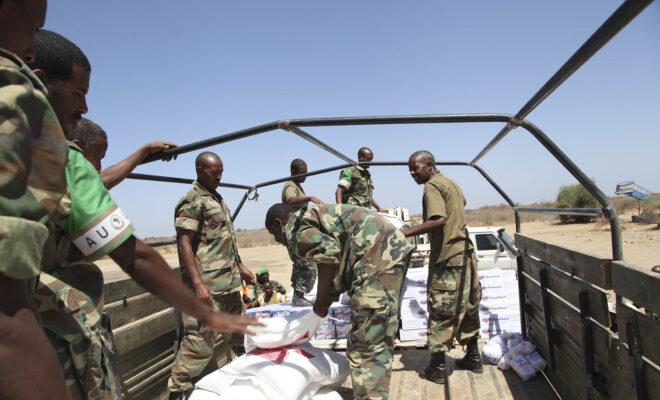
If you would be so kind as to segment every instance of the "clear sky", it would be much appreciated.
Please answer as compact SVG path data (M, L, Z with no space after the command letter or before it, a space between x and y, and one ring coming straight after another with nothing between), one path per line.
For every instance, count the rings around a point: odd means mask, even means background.
M284 118L405 114L502 112L514 114L621 3L609 0L532 2L528 1L325 1L95 1L50 1L46 27L66 36L80 46L93 64L88 116L108 131L110 144L105 166L118 161L147 141L165 139L183 144ZM607 194L613 194L617 182L631 178L652 191L660 191L660 39L660 6L655 2L527 118L543 129ZM468 125L411 125L308 128L309 132L353 158L361 145L373 148L376 160L405 160L413 150L428 149L440 160L471 160L503 124L472 124ZM480 162L517 203L553 200L560 185L575 183L572 177L522 129L515 130ZM311 170L344 163L292 134L277 131L210 148L225 160L225 182L252 184L287 175L290 159L304 157ZM140 237L173 234L173 208L189 186L128 180L112 191L113 196L133 221ZM421 211L421 191L404 168L372 168L378 202L383 206L405 206L413 212ZM446 167L442 171L462 185L470 208L504 202L497 193L470 168ZM266 208L280 199L280 185L260 190L259 201L246 203L235 224L241 228L261 228ZM194 153L188 153L167 164L159 162L138 167L137 172L194 178ZM339 172L309 178L304 186L308 193L332 202ZM228 188L222 192L232 210L244 192Z

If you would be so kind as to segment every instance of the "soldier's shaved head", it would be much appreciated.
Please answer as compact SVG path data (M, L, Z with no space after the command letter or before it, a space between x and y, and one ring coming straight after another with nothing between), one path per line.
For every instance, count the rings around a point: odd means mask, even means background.
M431 152L424 150L413 152L409 158L408 165L411 176L414 179L416 183L421 184L428 182L434 174L438 172L435 163L435 159Z
M361 147L358 151L357 155L359 156L357 157L365 157L369 155L370 153L373 157L373 152L370 148L366 147Z
M293 171L298 171L304 167L307 167L307 165L305 161L301 159L297 158L293 160L292 160L290 165L290 169L293 173Z
M420 150L415 152L409 157L409 160L417 159L418 160L425 163L435 165L435 159L432 153L428 151L424 150Z
M214 191L219 185L224 169L223 163L220 157L216 153L206 151L201 153L196 157L195 162L197 177L197 181L204 187L209 190Z
M290 214L297 210L292 206L287 203L278 203L271 206L267 212L265 220L265 227L267 228L273 224L276 219L283 221L287 220Z
M107 134L101 127L89 119L81 118L71 131L67 132L66 138L74 142L82 151L85 158L99 171L102 169L102 161L106 154L108 146Z

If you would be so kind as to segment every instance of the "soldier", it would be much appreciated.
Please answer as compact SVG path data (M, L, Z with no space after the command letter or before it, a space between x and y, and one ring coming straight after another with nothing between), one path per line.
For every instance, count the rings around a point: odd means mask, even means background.
M256 299L259 295L263 293L263 285L268 282L271 283L274 290L282 295L286 295L286 288L278 282L270 279L269 272L267 268L262 268L256 272L256 284L253 289L253 299Z
M197 178L191 190L180 200L175 209L175 227L177 234L177 245L183 280L199 299L211 305L214 309L237 315L244 313L240 292L242 280L254 284L255 278L253 273L242 264L238 251L231 215L222 197L216 190L220 182L224 168L221 158L212 152L202 152L197 156L195 163ZM168 386L171 398L179 398L192 389L192 380L202 373L213 355L215 345L222 337L208 330L205 324L192 316L183 314L184 336L175 360ZM224 335L231 348L229 359L244 354L243 335Z
M285 297L281 293L274 291L273 283L271 281L267 281L262 284L260 284L261 288L261 292L250 304L249 308L260 307L267 305L284 303Z
M74 398L100 398L108 396L119 397L118 388L104 378L111 380L112 367L108 365L112 350L108 342L107 326L101 323L103 281L101 272L91 262L75 263L82 259L90 261L107 254L126 272L140 284L166 302L207 321L215 330L242 331L254 321L242 320L223 313L215 313L187 290L158 253L134 237L132 224L114 202L95 168L85 159L79 148L71 144L68 153L66 175L69 185L67 194L61 204L62 217L51 224L52 234L46 247L49 257L44 257L42 274L37 292L40 313L46 334L56 351L70 391ZM63 129L68 132L87 110L85 99L91 68L87 59L78 47L58 34L43 30L38 32L35 42L36 56L31 65L47 86L51 102ZM57 260L55 248L57 242L66 246L58 252L64 259Z
M378 212L383 211L373 197L374 185L372 181L370 172L368 170L369 166L362 166L356 165L345 169L340 174L340 180L335 195L336 200L338 204L349 204L369 208L373 206ZM371 162L373 159L373 152L368 147L361 147L358 152L358 162Z
M419 374L422 378L438 383L446 382L445 353L453 347L455 338L462 345L467 344L467 351L463 359L456 361L456 367L482 373L482 365L477 343L480 325L478 312L481 296L481 289L477 274L477 267L472 244L468 235L465 219L465 199L462 191L457 184L440 173L437 169L433 155L427 151L417 151L410 156L408 163L412 178L419 184L424 184L423 205L423 223L406 231L406 237L430 233L431 253L429 263L428 296L429 317L428 342L432 362Z
M347 205L323 205L316 208L296 210L287 204L276 204L269 209L266 216L265 225L276 241L286 246L290 254L316 263L318 271L317 297L313 308L315 313L322 317L326 316L332 300L337 299L339 294L347 290L351 298L352 315L347 347L347 355L350 365L355 399L388 399L395 336L398 326L399 294L413 247L408 243L402 233L386 219L375 212L364 208Z
M65 168L67 149L62 130L47 99L45 87L23 62L33 56L33 41L35 32L44 24L46 13L46 0L2 0L0 4L0 399L26 399L69 398L54 352L33 315L34 306L32 286L28 281L39 276L43 245L48 236L48 230L40 221L48 215L57 215L57 205L66 192Z
M312 290L316 280L317 272L315 266L299 259L294 259L292 271L291 281L294 292L291 303L295 306L310 306L311 303L303 297ZM318 198L306 195L301 185L306 179L306 177L293 178L285 183L282 193L282 203L286 203L297 209L300 209L307 206L310 201L318 205L324 204ZM291 177L308 173L307 165L303 159L294 159L291 163L290 167Z

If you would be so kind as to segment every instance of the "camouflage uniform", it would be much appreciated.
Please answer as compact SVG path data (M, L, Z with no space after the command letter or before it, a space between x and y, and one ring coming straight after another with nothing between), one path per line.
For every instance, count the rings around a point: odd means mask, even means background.
M478 311L481 298L481 289L477 274L477 265L473 250L473 246L468 235L465 220L465 198L459 186L438 172L425 184L423 199L423 218L425 222L434 217L447 217L447 223L443 228L432 233L430 239L431 251L429 264L428 291L429 324L428 333L429 350L433 352L448 351L454 346L454 338L464 345L473 337L478 337L480 325Z
M341 171L338 185L344 189L342 199L342 203L352 205L370 208L373 195L374 185L372 181L370 172L366 169L360 166L352 166Z
M273 291L282 295L286 295L286 289L283 285L278 282L273 280L269 280L273 288ZM255 299L260 295L264 293L263 289L262 289L261 285L258 284L254 286L253 291L253 299Z
M36 297L45 332L53 346L65 376L66 383L73 398L100 399L119 399L121 389L116 366L116 352L107 320L103 318L103 274L91 261L111 252L131 236L134 230L132 225L112 200L98 173L76 146L71 144L66 169L69 191L61 203L62 214L67 217L58 223L58 230L51 223L51 235L45 248L41 274L37 288Z
M197 268L203 282L209 289L212 295L214 309L232 314L239 315L243 313L243 303L240 295L241 278L238 266L240 262L231 215L227 207L221 197L217 197L195 181L191 190L180 200L175 209L175 227L177 231L186 230L195 232L192 248L197 260ZM213 356L215 345L224 338L231 348L229 358L243 354L243 334L218 334L207 330L200 321L191 316L183 314L184 336L175 360L168 386L170 392L182 392L192 388L192 380L202 373ZM183 281L192 289L192 283L185 268L181 268Z
M292 257L293 263L291 279L291 283L294 290L304 293L308 293L313 289L317 276L317 271L316 266L312 263L305 262L303 259L297 259ZM291 180L285 183L282 192L282 203L288 203L289 198L304 196L305 193L301 185ZM301 209L307 206L306 205L293 206L298 209Z
M66 192L66 179L64 171L67 152L64 136L56 116L47 99L46 87L17 56L0 48L0 255L0 274L18 281L33 278L39 275L43 244L48 236L47 228L42 223L47 215L58 216L58 203Z
M351 298L352 315L347 347L347 356L350 364L355 399L388 399L395 335L398 328L399 297L402 284L413 247L407 241L402 233L387 220L375 212L364 208L347 205L325 205L293 213L284 229L284 234L290 253L321 264L334 264L339 266L332 290L334 297L347 289Z

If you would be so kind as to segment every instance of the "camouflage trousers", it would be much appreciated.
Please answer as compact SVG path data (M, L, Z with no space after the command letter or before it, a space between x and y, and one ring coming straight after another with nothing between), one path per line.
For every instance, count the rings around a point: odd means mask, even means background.
M117 355L107 318L103 318L102 309L103 305L102 296L97 296L99 286L102 294L103 280L100 274L100 280L86 288L77 285L78 289L63 280L75 274L76 268L66 269L63 277L41 273L36 293L36 299L39 306L39 313L46 336L52 344L61 367L72 399L120 399L121 387L117 369ZM87 278L96 278L96 271L87 274ZM84 268L97 268L92 264ZM79 289L89 289L87 293ZM87 283L95 281L88 279Z
M243 340L243 334L235 334L217 333L207 330L200 321L189 315L182 314L183 330L183 337L172 368L171 376L168 382L168 388L170 392L180 392L187 391L193 387L193 380L201 375L213 357L216 345L223 340L227 343L226 351L218 355L217 362L218 367L224 366L224 360L228 362L244 353ZM213 296L214 309L232 314L239 315L243 313L243 305L239 291L227 294Z
M291 279L292 286L295 291L299 291L303 293L308 293L313 290L317 275L317 267L312 263L304 263L298 261L293 264Z
M448 351L454 347L454 338L461 344L465 344L471 339L479 336L480 323L479 318L479 307L481 299L481 288L477 273L477 263L474 255L471 251L465 260L467 265L463 266L464 262L464 252L457 255L445 261L429 267L428 290L429 325L428 330L428 347L431 352Z
M406 265L398 265L381 274L374 280L362 287L355 288L351 301L352 312L350 329L347 344L347 356L350 366L354 396L356 400L370 399L387 400L389 395L389 389L394 351L394 341L398 326L399 300L400 292L405 274Z

